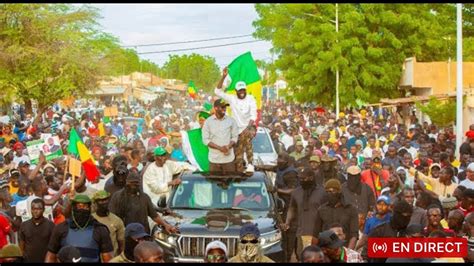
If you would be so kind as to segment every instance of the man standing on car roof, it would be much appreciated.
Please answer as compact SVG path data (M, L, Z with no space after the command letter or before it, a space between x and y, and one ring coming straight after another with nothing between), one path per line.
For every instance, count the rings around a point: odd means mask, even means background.
M210 172L235 172L235 166L234 161L235 157L234 152L234 147L237 141L238 135L238 128L235 120L225 114L226 108L229 104L222 99L218 99L214 103L215 114L208 118L204 123L202 130L202 137L203 143L209 147L209 168Z
M253 149L252 140L254 136L251 132L251 126L254 125L257 118L257 106L255 98L251 95L247 95L246 88L248 87L244 81L238 81L235 87L237 94L237 96L225 93L222 89L223 83L228 73L228 67L224 68L222 76L214 92L216 95L229 103L232 112L232 116L236 121L238 128L238 138L237 145L235 149L235 159L237 171L242 172L250 173L254 172L253 161ZM245 151L247 158L247 167L244 172L244 162L243 157Z

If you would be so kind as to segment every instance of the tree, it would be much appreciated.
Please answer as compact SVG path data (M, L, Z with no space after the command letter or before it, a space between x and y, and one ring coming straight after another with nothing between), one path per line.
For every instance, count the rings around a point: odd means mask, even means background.
M334 23L335 15L335 5L327 4L257 4L255 7L259 17L253 24L256 30L254 36L258 38L271 41L277 57L274 65L282 72L292 91L292 98L301 102L314 102L331 106L335 106L335 92L336 70L339 70L340 80L339 90L341 106L356 106L356 99L371 103L388 96L392 98L403 96L397 88L402 72L403 61L408 57L416 56L418 61L445 61L448 57L448 43L442 37L455 34L455 14L448 13L449 5L415 4L338 4L339 30L337 34ZM439 7L440 11L435 12L434 7Z
M79 96L84 95L89 91L97 88L97 81L107 72L103 59L113 45L115 39L97 29L97 22L98 14L97 10L88 6L75 7L70 5L60 4L0 4L0 90L5 91L14 91L19 99L31 107L31 100L36 101L38 106L38 115L35 124L39 121L42 113L50 106L58 100L71 96Z
M167 78L173 78L182 80L186 83L192 80L198 89L202 89L208 92L213 90L220 76L220 71L218 66L216 63L214 58L193 53L194 54L180 56L174 55L170 55L168 61L164 65L162 71Z
M443 102L434 97L431 97L428 103L424 105L420 104L421 103L416 103L416 107L420 109L424 113L429 116L432 123L444 127L449 126L454 124L456 117L456 101L451 99Z
M160 71L160 68L154 63L148 60L144 60L140 59L136 51L132 49L125 49L119 46L116 38L110 37L113 38L110 44L109 51L105 57L104 56L103 62L107 65L107 69L106 74L112 76L127 75L137 71L140 72L148 72L156 74Z

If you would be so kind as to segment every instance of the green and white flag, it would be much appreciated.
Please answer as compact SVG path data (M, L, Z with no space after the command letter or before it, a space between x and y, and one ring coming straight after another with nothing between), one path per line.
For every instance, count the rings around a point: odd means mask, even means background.
M209 150L208 146L204 145L202 138L202 129L200 128L187 131L181 131L182 139L182 147L183 151L191 164L197 167L200 171L205 172L209 172L209 161L208 156Z

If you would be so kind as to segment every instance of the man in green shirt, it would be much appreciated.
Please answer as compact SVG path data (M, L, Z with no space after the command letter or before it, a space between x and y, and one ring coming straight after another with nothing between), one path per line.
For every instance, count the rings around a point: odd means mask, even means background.
M104 190L102 190L95 193L93 197L94 204L96 205L96 212L92 214L95 219L109 228L110 236L114 250L114 256L117 256L123 251L125 239L125 226L122 220L116 215L110 212L108 207L110 199L111 194Z

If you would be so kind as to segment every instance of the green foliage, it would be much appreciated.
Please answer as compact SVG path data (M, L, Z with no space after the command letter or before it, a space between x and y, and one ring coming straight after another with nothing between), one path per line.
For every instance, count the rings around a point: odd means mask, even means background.
M87 5L77 6L62 4L0 4L0 89L4 92L0 100L3 105L13 100L12 95L16 95L16 100L22 101L28 105L32 99L37 101L40 113L58 100L73 96L80 97L85 96L88 91L97 89L98 81L105 76L128 74L135 71L147 71L157 74L159 69L154 63L140 59L134 50L120 48L117 38L101 31L97 22L99 17L98 10Z
M275 67L281 71L293 92L292 98L298 101L311 102L327 105L335 106L335 96L336 70L339 70L339 87L341 107L356 105L356 98L369 103L377 102L380 98L393 98L403 96L397 88L402 72L403 61L408 57L416 56L418 61L446 61L450 54L454 58L455 52L456 14L454 5L450 4L338 4L339 22L339 30L336 34L335 23L335 4L257 4L255 7L259 17L253 24L256 30L253 36L272 42L274 51L278 57L275 61ZM464 51L474 51L473 35L468 32L464 37ZM465 16L464 24L472 29L473 16ZM472 14L472 5L466 5L465 14ZM450 42L442 37L452 37ZM464 53L472 58L473 54Z
M432 96L427 104L423 105L419 103L416 103L416 107L431 118L431 122L442 127L450 126L455 123L456 115L456 101L451 99L443 102Z
M110 46L107 54L104 58L104 62L107 66L107 70L106 74L112 76L128 75L134 72L148 72L153 74L158 75L161 69L154 63L148 60L140 59L138 55L135 50L131 49L124 49L118 45L118 41L113 41Z
M182 80L183 82L188 83L191 79L195 84L197 90L202 89L208 92L213 91L220 76L220 71L218 66L216 63L214 58L193 53L194 54L180 56L174 55L170 55L168 60L163 67L162 72L166 78L170 78Z
M0 90L5 91L14 91L19 99L26 103L32 100L37 100L39 111L41 112L58 100L63 99L71 95L77 96L84 95L88 90L96 89L98 80L104 72L105 67L102 60L113 40L110 36L102 34L97 28L96 21L98 17L97 10L87 6L77 7L61 4L0 4Z

